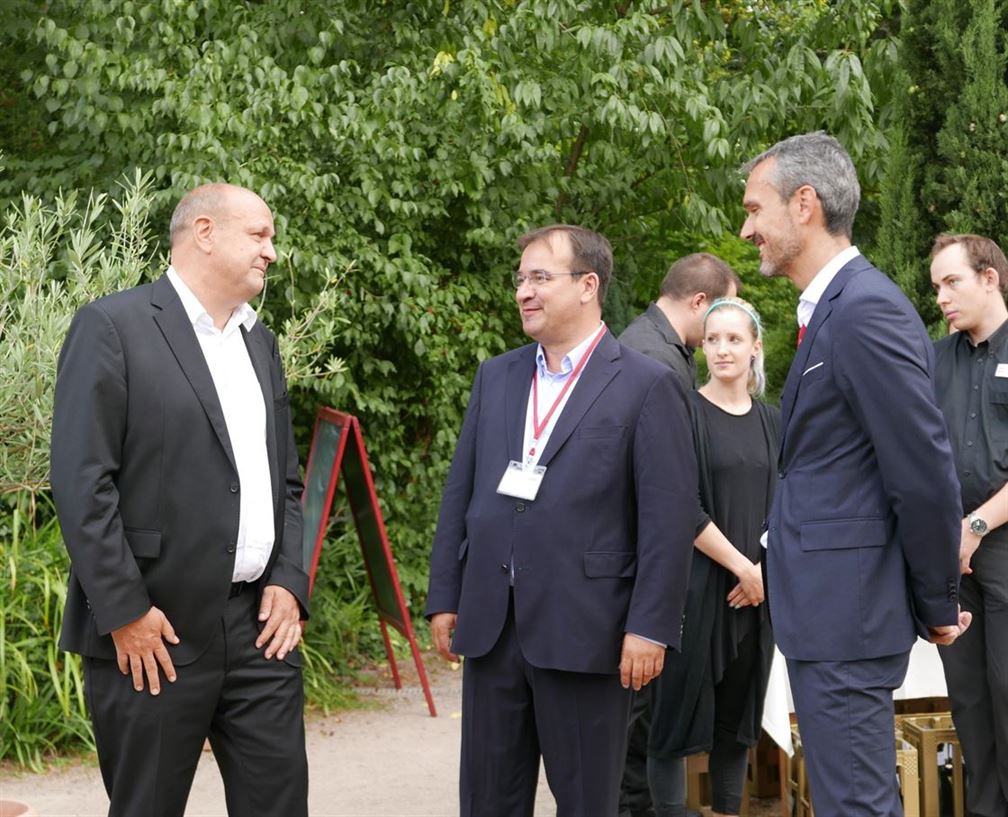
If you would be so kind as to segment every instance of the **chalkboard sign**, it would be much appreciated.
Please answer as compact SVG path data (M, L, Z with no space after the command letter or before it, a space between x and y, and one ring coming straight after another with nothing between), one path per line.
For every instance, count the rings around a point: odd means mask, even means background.
M314 582L339 473L340 463L343 457L349 426L328 422L322 422L317 418L306 471L305 489L302 498L302 507L304 528L303 543L303 565L309 576L309 594L313 588Z
M321 552L325 538L337 483L341 475L360 544L395 686L402 687L386 625L394 626L409 642L431 715L436 717L436 711L395 566L370 468L358 419L351 415L324 407L318 412L306 470L305 487L302 499L304 521L303 564L309 576L309 593L313 590Z

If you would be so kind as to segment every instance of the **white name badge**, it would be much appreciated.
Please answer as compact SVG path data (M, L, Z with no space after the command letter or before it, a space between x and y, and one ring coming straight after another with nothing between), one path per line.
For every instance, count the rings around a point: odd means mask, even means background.
M999 363L996 368L995 373L995 377L1002 378L1008 378L1008 363Z
M522 463L515 461L510 461L503 475L497 488L497 493L504 495L527 500L534 500L536 496L546 471L546 467L540 466L525 468Z

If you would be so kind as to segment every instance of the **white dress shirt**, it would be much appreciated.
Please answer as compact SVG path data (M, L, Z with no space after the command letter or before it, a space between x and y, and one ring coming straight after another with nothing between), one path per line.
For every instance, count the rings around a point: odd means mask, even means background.
M241 326L250 331L256 320L256 312L246 303L234 310L223 330L217 330L210 315L174 269L170 266L166 274L179 296L193 328L209 369L223 413L237 469L240 488L239 524L232 582L254 581L262 575L273 547L275 537L272 486L266 442L266 407L262 390L242 335Z
M851 245L833 257L815 276L800 296L797 308L797 317L799 326L806 326L810 323L817 304L827 288L841 268L860 254L856 246Z

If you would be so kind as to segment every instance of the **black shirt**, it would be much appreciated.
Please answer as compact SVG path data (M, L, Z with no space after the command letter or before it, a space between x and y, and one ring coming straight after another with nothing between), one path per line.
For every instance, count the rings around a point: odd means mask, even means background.
M728 412L701 395L692 403L702 415L702 421L708 427L711 443L707 465L716 493L708 499L712 506L704 509L728 540L752 562L763 560L763 550L760 540L768 510L767 482L770 469L776 467L776 452L771 456L766 444L761 417L754 404L745 414L737 415Z
M644 312L628 325L618 338L620 342L671 367L687 393L695 389L697 368L693 354L694 350L682 341L664 313L653 301Z
M936 365L935 384L937 401L945 417L961 487L961 495L964 512L971 512L997 492L1008 480L1008 322L1004 322L987 340L974 346L967 332L957 332L935 343ZM985 538L1008 542L1008 524L990 531Z

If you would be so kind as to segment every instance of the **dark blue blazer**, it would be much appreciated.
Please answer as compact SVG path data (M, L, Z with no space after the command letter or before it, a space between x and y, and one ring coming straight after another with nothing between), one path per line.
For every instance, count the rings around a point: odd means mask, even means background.
M667 367L627 348L607 333L586 365L548 441L539 463L548 468L535 501L523 501L495 492L509 460L521 460L527 404L535 363L535 343L486 361L479 368L445 488L432 553L427 613L458 612L453 649L464 656L479 657L492 649L505 623L509 593L509 563L514 563L514 616L523 654L533 666L577 672L617 673L624 632L631 632L678 648L695 521L697 473L683 389Z
M769 521L768 594L775 636L783 655L798 660L856 660L896 654L910 649L918 633L926 635L926 626L949 625L957 621L958 557L961 522L959 489L943 417L936 404L933 386L933 347L915 310L897 286L860 255L842 268L822 296L790 368L782 396L780 478Z

